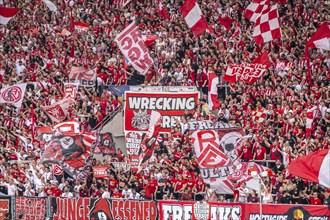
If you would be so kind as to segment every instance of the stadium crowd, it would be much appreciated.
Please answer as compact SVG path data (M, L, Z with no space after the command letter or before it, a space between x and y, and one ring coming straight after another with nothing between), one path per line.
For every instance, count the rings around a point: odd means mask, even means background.
M170 17L164 20L159 11L158 1L133 1L123 8L111 1L105 0L52 0L58 8L57 12L52 12L40 1L18 0L3 0L3 6L20 8L20 12L5 26L0 24L0 86L11 85L22 82L29 83L21 109L5 104L0 104L0 192L13 196L44 196L146 199L171 199L194 200L200 195L209 201L259 202L257 192L247 189L243 184L234 191L234 196L216 194L202 179L189 135L181 132L180 123L156 145L152 165L144 171L137 174L112 167L111 162L127 162L129 158L115 154L105 161L94 160L94 165L110 165L111 171L109 179L95 179L91 174L85 183L66 176L60 177L52 175L51 167L40 162L42 149L34 135L30 109L34 107L36 126L51 125L51 121L40 107L49 105L63 98L63 87L72 66L82 66L88 69L96 67L98 76L94 87L79 87L75 105L70 109L68 118L78 117L84 124L86 130L91 130L121 104L115 96L107 91L107 85L184 86L196 86L203 95L194 114L186 114L182 118L209 119L213 118L242 126L246 134L253 134L253 138L245 143L240 152L242 161L263 160L274 160L268 165L274 170L275 176L263 178L266 186L262 191L264 203L330 204L329 190L311 182L287 174L287 165L293 160L316 150L329 148L330 136L330 111L329 86L330 52L314 49L309 49L312 80L307 81L307 66L303 64L306 42L324 21L329 21L329 1L299 0L278 1L283 38L261 45L255 44L252 36L253 24L244 18L244 10L250 2L243 0L218 0L198 1L210 28L196 39L183 19L179 10L182 0L163 1L162 5L167 9ZM115 36L134 20L142 33L157 35L158 39L148 48L155 63L145 76L139 75L131 66L125 67L125 59L114 42ZM223 76L229 63L250 63L264 51L268 52L272 65L262 77L254 84L223 82ZM218 111L211 111L208 106L207 95L208 88L207 75L214 71L220 78L218 88L221 105ZM89 24L89 30L82 32L74 31L68 36L61 34L64 28L70 30L70 13L75 20ZM317 106L319 111L313 123L311 135L306 138L306 111L313 106ZM262 124L252 120L251 111L260 105L268 110L267 118ZM219 16L237 19L228 31L218 21ZM237 22L241 24L241 33L236 39L231 39ZM290 63L284 68L275 68L278 62Z

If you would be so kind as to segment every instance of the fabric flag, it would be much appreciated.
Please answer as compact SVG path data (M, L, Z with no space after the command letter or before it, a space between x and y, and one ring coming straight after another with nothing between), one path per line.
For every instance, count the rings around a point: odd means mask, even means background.
M163 4L162 0L159 0L159 11L160 15L164 18L162 19L168 19L170 17L166 8L166 7L163 6Z
M79 129L80 125L78 121L75 119L56 124L51 127L47 126L42 127L39 133L39 140L44 142L45 146L44 152L40 160L44 163L59 164L67 174L74 178L81 180L86 180L89 173L90 168L92 165L92 161L91 159L95 140L96 140L96 136L94 132L84 132ZM48 136L47 140L42 138Z
M6 25L10 20L12 18L16 15L19 10L18 8L10 8L0 7L0 24Z
M150 55L148 49L144 43L141 33L138 26L133 22L129 25L121 32L116 36L115 41L120 49L124 56L125 57L129 58L130 61L133 68L138 71L140 75L145 75L150 68L153 64L153 60ZM126 44L129 40L130 44Z
M143 39L146 46L151 46L155 41L158 37L157 35L142 35L142 39Z
M196 1L197 0L186 0L185 2L180 9L181 12L184 17L187 24L192 30L193 32L195 37L196 37L203 33L208 27L208 25L206 19L205 19L199 6Z
M314 107L309 108L306 113L306 138L309 138L311 134L312 130L312 127L314 119L318 110L317 106L312 106Z
M321 26L313 35L309 41L307 42L306 47L312 48L316 48L330 51L330 22L326 22L321 25Z
M65 27L61 32L61 35L64 36L70 36L71 34L70 30L69 32Z
M263 11L259 17L257 18L253 33L253 35L254 39L257 44L263 44L267 42L271 41L277 38L281 38L282 35L281 30L278 11L277 6L277 4Z
M259 193L259 187L258 180L254 179L251 175L251 171L256 171L258 175L260 175L265 171L266 171L268 176L274 175L273 174L273 172L268 168L258 164L254 162L242 162L241 164L237 166L232 174L227 178L231 181L237 183L237 186L239 186L243 183L246 183L247 188L255 190Z
M68 98L70 98L75 99L77 94L77 88L79 84L77 83L65 83L64 86L64 94L63 99Z
M258 123L262 123L267 117L268 112L265 108L261 107L256 108L253 112L252 110L252 117L253 121L257 122Z
M107 171L111 168L108 166L93 166L93 176L96 178L108 178L109 176L109 171Z
M230 38L231 41L235 39L235 38L241 34L241 31L240 22L238 22L237 21L235 30L233 34Z
M229 31L232 24L236 19L232 19L228 17L229 16L223 17L219 16L218 19L221 25L223 25L225 27L226 31Z
M156 111L152 111L150 117L149 129L148 130L146 134L141 143L141 145L139 155L139 161L138 172L142 170L144 166L148 165L148 160L150 159L153 154L154 150L154 146L156 142L156 138L158 137L160 130L162 122L162 117L160 113Z
M31 122L32 139L36 138L35 137L36 131L36 122L35 124L36 120L36 115L34 110L33 103L30 108L30 112Z
M56 12L57 10L57 6L55 4L48 0L42 0L47 6L48 7L50 11Z
M230 64L227 68L223 79L228 82L232 82L243 81L247 83L252 84L256 82L263 74L266 70L264 67L259 64L248 64L244 63L242 64Z
M247 7L245 11L245 18L246 18L253 22L256 22L257 19L262 13L264 11L269 7L270 1L271 0L265 0L263 1L254 1L250 3Z
M218 91L219 77L213 72L212 72L208 74L208 84L209 82L208 90L209 88L208 97L209 95L208 99L209 103L208 103L211 110L219 109L220 103L219 99L218 98Z
M96 71L95 69L89 70L88 71L83 67L77 67L73 66L71 69L69 76L70 80L76 81L79 82L82 80L90 80L95 79L96 75Z
M22 104L24 97L27 83L20 83L22 84L17 84L10 86L6 86L0 90L0 103L6 103L11 104L18 108L19 108L23 105Z
M69 31L72 33L73 32L75 27L73 14L72 13L72 7L70 10L70 18Z
M119 8L120 9L125 7L131 0L114 0L113 3L113 4L117 6L117 8Z
M64 120L67 116L69 108L75 103L74 99L68 98L64 99L63 99L49 106L45 106L41 108L44 110L44 111L50 118L53 122L60 122Z
M309 154L305 156L299 157L296 160L292 161L288 168L289 172L291 175L300 177L319 184L327 188L330 188L330 170L329 172L330 164L330 149L325 149L323 150L319 150L313 153Z
M64 174L63 169L59 164L52 164L52 167L53 175L60 176Z
M74 26L75 30L79 31L77 32L82 31L88 31L89 27L89 24L81 22L74 22Z
M124 68L125 70L128 69L131 64L130 60L128 59L130 58L125 57L124 62Z
M269 59L268 53L266 51L258 57L254 59L256 60L253 61L254 64L260 64L264 65L265 68L269 68L271 65L271 63Z

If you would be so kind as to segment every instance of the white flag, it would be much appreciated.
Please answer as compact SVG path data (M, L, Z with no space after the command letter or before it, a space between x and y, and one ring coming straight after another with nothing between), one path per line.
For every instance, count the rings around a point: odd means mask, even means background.
M57 6L55 4L48 0L42 0L47 6L48 7L50 11L57 12Z
M12 104L18 108L20 108L22 104L22 102L24 98L26 87L27 84L26 83L22 83L20 84L16 84L11 86L7 86L2 89L1 88L0 97L0 103L7 103Z

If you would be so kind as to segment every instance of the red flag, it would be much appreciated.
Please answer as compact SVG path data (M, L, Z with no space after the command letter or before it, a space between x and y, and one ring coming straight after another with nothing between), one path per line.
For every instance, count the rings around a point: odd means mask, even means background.
M299 157L296 160L292 161L288 168L291 175L297 176L317 183L327 188L330 188L330 177L329 173L330 163L330 151L329 149L325 149L323 150L319 150L311 154L305 156Z
M253 37L256 43L259 44L263 44L278 38L281 38L282 34L281 32L280 21L278 11L277 4L269 8L265 9L267 10L262 11L261 15L256 19L256 22L253 33Z
M330 50L330 22L326 22L321 25L321 26L313 35L309 41L307 42L306 47L312 48L316 48L326 50Z
M143 39L146 46L151 46L155 41L158 37L157 35L142 35L142 39Z
M160 15L165 19L168 19L170 17L167 11L166 7L163 6L163 4L162 0L159 0L159 11Z
M53 174L54 175L60 176L63 175L63 168L58 164L52 164L52 168Z
M233 40L241 33L240 22L237 22L235 30L233 34L230 38L230 40Z
M269 59L268 53L265 51L263 54L256 58L253 62L255 64L261 64L265 65L265 68L269 68L271 65L271 63Z
M219 16L218 19L221 25L223 25L225 27L226 31L229 31L232 23L237 19L232 19L227 16L223 18L224 17Z
M191 29L193 32L195 37L196 37L203 33L208 27L208 25L206 19L205 19L199 6L195 0L186 0L185 2L180 9L181 12L184 17L187 24Z
M74 30L75 24L74 23L74 19L72 14L72 10L71 8L70 15L70 22L69 31L72 33Z
M10 20L12 18L16 15L19 10L18 8L10 8L0 7L0 24L6 25Z
M252 117L253 121L258 122L256 123L261 123L266 119L268 111L265 108L259 107L257 108L256 109L252 111Z
M87 31L89 28L89 24L81 22L74 22L74 28L79 31Z

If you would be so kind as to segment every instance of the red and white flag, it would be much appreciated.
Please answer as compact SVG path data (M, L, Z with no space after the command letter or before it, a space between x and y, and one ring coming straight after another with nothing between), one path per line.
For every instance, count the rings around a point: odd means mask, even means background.
M66 98L59 101L50 106L45 106L41 108L44 110L44 111L50 118L53 122L59 122L63 121L66 117L68 113L69 107L73 105L75 101L74 100L70 98Z
M264 65L264 68L269 68L271 65L271 63L269 59L268 53L266 51L258 57L252 62L255 64L260 64Z
M96 75L96 71L95 69L91 70L88 70L83 67L78 67L72 66L69 76L69 79L75 81L80 82L82 80L90 80L95 79Z
M107 171L111 168L108 166L93 166L93 176L96 178L108 178L109 176L109 172Z
M142 37L146 46L151 46L155 41L158 37L158 35L142 35Z
M299 157L296 160L292 161L288 168L291 175L300 177L317 183L327 188L330 188L330 175L329 171L330 165L330 151L329 149L325 149L323 150L319 150L311 154L305 156Z
M79 31L77 32L82 31L88 31L89 27L89 24L81 22L74 22L74 26L75 30Z
M50 11L56 12L57 10L57 6L49 0L42 0L47 6L48 7Z
M161 128L162 121L162 117L160 113L156 111L152 111L150 117L150 118L149 128L146 134L141 143L139 155L139 161L138 172L142 170L148 163L149 160L153 154L154 150L154 146L155 144Z
M259 64L232 64L227 67L227 68L223 79L228 82L244 81L244 82L252 84L256 82L263 74L266 70L263 65Z
M270 1L268 0L260 1L254 0L256 1L252 1L247 7L245 11L245 18L246 18L253 22L256 22L257 19L262 13L264 11L269 7Z
M313 35L306 45L306 47L315 48L326 50L330 50L330 22L326 22L321 25L321 26Z
M166 8L166 7L163 6L163 4L162 0L159 0L159 13L164 19L168 19L170 17Z
M18 8L10 8L0 7L0 24L6 25L10 20L12 18L16 15L19 10Z
M127 5L127 4L131 2L131 0L114 0L113 4L118 6L116 7L120 9L123 8Z
M6 86L0 90L0 103L6 103L11 104L18 108L20 108L22 104L24 97L27 83L22 83L21 84L17 84L10 86Z
M236 19L229 18L228 16L224 17L219 16L218 19L221 25L223 25L225 27L226 31L229 31L232 24Z
M218 91L219 77L213 72L212 72L208 74L208 84L209 82L208 90L209 88L208 95L208 102L210 109L214 110L219 108L220 104L220 102L218 98Z
M77 94L77 86L80 84L76 83L65 83L64 86L64 95L63 99L68 98L70 98L75 99Z
M135 23L136 22L133 22L125 28L121 33L119 33L115 39L115 41L120 49L124 56L128 58L133 68L137 70L141 75L145 75L146 73L153 64L153 61L149 53L148 49L144 43L144 41L138 27Z
M62 169L61 165L57 164L52 164L52 168L53 174L54 175L60 176L63 175L63 167Z
M306 113L306 138L310 137L312 130L313 127L312 127L314 119L317 113L318 109L318 107L316 106L312 106L314 107L309 108Z
M281 30L279 16L278 11L277 4L269 8L262 12L262 14L257 18L253 33L253 35L254 39L257 44L263 44L267 42L271 41L277 38L281 38L282 35Z
M258 123L262 123L267 117L268 112L265 108L261 107L256 108L255 110L253 110L251 114L252 114L252 117L253 121L254 121Z
M240 22L238 22L237 21L235 30L233 34L230 38L230 40L233 40L242 33L241 32Z
M193 32L195 37L196 37L203 33L208 27L207 21L206 20L202 13L202 12L199 6L196 1L197 0L186 0L185 2L180 9L181 12L184 17L187 24L191 29Z

